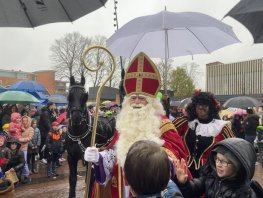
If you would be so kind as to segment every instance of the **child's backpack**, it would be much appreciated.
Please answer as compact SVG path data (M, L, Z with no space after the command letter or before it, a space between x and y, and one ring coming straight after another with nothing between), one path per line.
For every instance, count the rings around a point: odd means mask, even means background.
M257 181L253 180L252 180L250 184L250 186L256 194L258 198L259 198L263 197L263 189L259 183Z

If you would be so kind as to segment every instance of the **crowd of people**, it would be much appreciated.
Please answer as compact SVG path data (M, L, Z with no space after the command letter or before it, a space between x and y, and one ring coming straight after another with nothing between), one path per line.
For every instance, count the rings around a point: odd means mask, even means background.
M25 105L4 105L0 114L0 120L2 128L0 132L0 177L8 179L8 173L15 175L19 180L15 183L25 184L31 181L30 174L38 174L36 159L47 165L47 177L58 177L56 167L60 165L60 162L65 160L62 156L65 150L64 139L65 141L65 135L67 131L67 118L63 114L65 111L65 107L58 110L53 102L49 102L39 110L35 106Z
M258 118L251 109L247 110L248 115L243 118L235 115L230 122L219 117L220 105L215 96L211 93L198 90L194 92L190 102L183 113L170 112L168 95L163 95L162 99L157 97L161 84L160 75L155 65L147 55L140 52L131 62L124 77L123 84L126 95L121 105L113 105L109 107L102 106L99 110L101 116L116 116L116 131L111 139L102 147L89 147L85 149L84 158L87 162L93 163L95 178L95 182L93 186L92 197L110 197L114 198L131 197L182 198L200 197L213 198L217 197L228 198L258 198L263 197L263 190L259 183L253 180L257 155L253 144L256 137L256 129L259 124ZM39 113L34 109L25 108L19 112L16 105L4 107L1 114L1 125L4 129L0 134L0 178L7 171L14 171L22 183L27 183L31 172L37 173L35 161L37 155L42 162L47 164L47 177L58 177L57 166L64 151L64 142L68 121L65 109L57 111L54 103L48 102ZM88 106L89 115L94 115L94 106Z
M251 180L254 174L257 157L253 144L241 138L237 138L226 120L221 120L219 116L220 104L212 93L197 91L193 94L192 101L186 108L186 114L171 121L167 118L167 97L160 100L156 98L160 85L160 77L158 71L153 63L144 53L140 53L131 61L124 78L124 86L126 94L116 121L116 131L111 141L104 148L89 147L85 150L84 159L94 164L96 182L94 186L93 197L188 197L204 196L208 198L221 197L228 198L241 197L259 198L263 196L263 189L257 182Z

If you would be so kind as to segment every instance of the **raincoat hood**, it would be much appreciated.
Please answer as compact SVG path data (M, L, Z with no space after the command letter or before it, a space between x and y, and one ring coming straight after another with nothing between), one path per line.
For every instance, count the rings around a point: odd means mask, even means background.
M15 123L17 119L21 119L21 115L19 113L15 112L14 111L11 115L11 121Z
M14 138L10 138L9 140L8 138L7 145L11 150L10 144L11 146L11 143L16 143L17 145L17 150L19 150L21 146L21 143L17 140L19 139Z
M214 155L217 153L218 147L223 147L231 152L239 161L241 165L241 169L238 171L242 170L245 170L245 172L242 172L242 177L250 180L254 176L256 159L257 161L256 153L253 146L248 142L247 141L240 138L228 138L226 139L221 141L215 145L209 157L210 163L214 165Z

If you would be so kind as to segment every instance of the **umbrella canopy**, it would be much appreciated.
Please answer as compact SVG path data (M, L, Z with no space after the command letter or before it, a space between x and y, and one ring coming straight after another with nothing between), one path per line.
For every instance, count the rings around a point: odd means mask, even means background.
M30 94L31 94L36 97L36 98L42 102L46 101L48 98L48 97L41 92L30 92Z
M252 35L254 39L254 43L263 43L263 1L261 0L242 0L233 8L226 14L226 16L230 16L241 23L249 30Z
M178 107L181 103L181 101L170 101L170 105L171 107L175 106Z
M167 60L171 57L198 54L206 54L228 45L239 42L231 27L216 19L205 14L194 12L177 12L179 13L163 11L156 14L139 17L134 19L123 26L107 40L107 47L111 50L113 54L131 58L138 54L140 52L144 52L152 58L165 58L164 77L164 86L165 94L167 91Z
M7 0L0 0L0 26L5 27L36 27L45 24L57 22L71 22L99 8L105 4L108 0Z
M114 106L118 106L118 103L115 101L111 101L113 102L107 103L106 102L105 107L109 108Z
M221 110L219 113L219 115L221 119L225 116L229 117L233 115L233 112L229 109L223 109L225 110Z
M41 84L35 81L20 81L18 82L17 82L9 87L8 90L24 91L29 92L44 92L48 93L48 90Z
M5 88L1 86L0 87L0 92L2 92L6 91L6 88Z
M107 47L111 50L113 54L131 58L133 57L142 51L151 57L156 58L166 58L186 55L211 53L213 51L228 45L239 42L238 39L232 30L232 27L214 18L204 14L195 12L182 12L178 13L163 11L156 14L139 17L134 19L123 26L107 40Z
M63 105L61 106L68 104L68 101L66 96L62 95L52 95L48 97L48 101L54 102L57 106Z
M223 107L229 107L245 109L249 107L252 107L263 106L263 103L258 101L257 99L251 97L245 96L238 96L240 97L236 97L228 99L223 105Z
M6 91L2 93L0 93L0 103L2 104L6 103L13 104L24 104L35 103L39 103L40 101L32 95L26 92L18 91Z
M188 104L190 104L192 101L190 97L188 98L186 98L182 100L179 106L181 108L186 108Z
M230 116L237 115L247 115L247 114L246 110L238 108L230 108L222 110L219 112L219 116L222 118L224 117L222 116L232 117Z
M105 105L111 103L113 101L107 100L104 101L100 104Z

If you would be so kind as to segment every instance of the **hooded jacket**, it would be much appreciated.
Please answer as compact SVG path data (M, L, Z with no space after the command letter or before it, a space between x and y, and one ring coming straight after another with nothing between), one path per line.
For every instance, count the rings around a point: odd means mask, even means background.
M34 134L34 130L31 126L31 120L32 120L31 118L27 116L23 116L22 119L23 121L23 118L27 118L28 122L24 125L22 123L22 132L23 130L21 137L18 139L21 144L20 150L24 151L28 150L28 145L29 143L32 139Z
M254 149L252 145L248 142L242 139L238 138L229 138L220 142L214 146L214 148L210 154L208 163L204 167L202 171L202 177L188 181L183 185L179 185L180 189L185 197L189 197L200 196L204 193L206 198L255 198L259 198L251 188L250 186L251 180L254 174L255 170L256 154ZM220 178L217 176L215 164L214 157L219 146L224 148L228 150L238 159L240 163L240 167L238 168L237 173L232 176L224 178Z
M259 117L257 115L253 114L249 114L245 119L243 123L243 127L246 135L252 136L256 136L256 129L259 124Z
M11 151L11 159L10 159L6 169L8 170L12 168L14 168L14 169L16 172L21 171L24 166L25 163L24 156L23 152L19 150L21 146L20 142L16 139L14 138L10 138L7 142L7 147L9 147ZM17 149L15 150L11 150L11 143L16 143L17 145Z
M20 138L21 136L22 131L21 126L22 126L21 122L19 123L18 124L16 120L19 119L21 119L21 115L19 113L15 112L11 114L11 121L9 127L9 136L15 138Z

